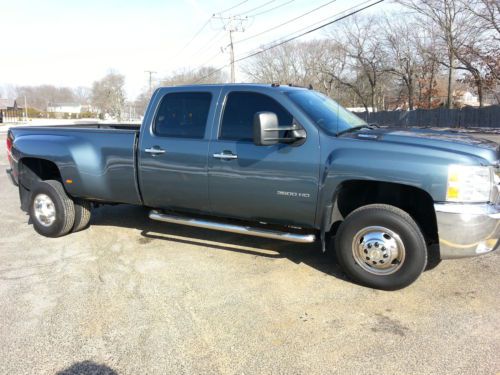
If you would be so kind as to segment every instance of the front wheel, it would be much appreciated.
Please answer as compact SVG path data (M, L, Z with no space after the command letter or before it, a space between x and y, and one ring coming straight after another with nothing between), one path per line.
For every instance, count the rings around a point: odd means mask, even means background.
M378 289L393 290L404 288L416 280L426 267L427 261L427 249L425 241L420 229L411 216L404 211L393 206L381 204L372 204L357 209L347 216L340 226L335 239L335 248L339 263L350 278L364 285Z

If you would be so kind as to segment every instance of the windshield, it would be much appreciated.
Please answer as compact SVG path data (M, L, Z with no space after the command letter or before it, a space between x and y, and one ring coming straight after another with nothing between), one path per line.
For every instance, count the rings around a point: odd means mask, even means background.
M305 112L308 117L329 134L335 135L353 128L368 126L366 122L341 106L337 102L322 94L314 91L306 90L287 92L290 99L301 109Z

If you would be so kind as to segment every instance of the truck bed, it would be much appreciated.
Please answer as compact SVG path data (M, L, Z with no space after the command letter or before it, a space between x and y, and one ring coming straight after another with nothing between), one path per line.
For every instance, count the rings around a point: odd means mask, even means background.
M95 123L60 126L21 126L10 128L11 132L19 146L29 149L33 157L53 161L57 166L61 174L61 178L68 193L74 197L106 202L114 202L136 204L141 204L137 182L136 167L136 144L138 137L140 124L99 124ZM31 155L23 155L29 158Z
M94 129L117 130L135 130L140 131L141 123L118 123L114 124L110 123L105 123L87 122L89 123L82 122L82 123L63 125L55 125L33 126L23 126L18 128L31 128L29 129L37 128L55 128L59 129L68 128L72 129L76 128L87 129Z

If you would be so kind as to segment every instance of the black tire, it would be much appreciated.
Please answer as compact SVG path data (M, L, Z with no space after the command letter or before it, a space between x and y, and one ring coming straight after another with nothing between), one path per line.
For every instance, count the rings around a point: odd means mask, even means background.
M58 237L69 233L73 226L75 218L75 210L73 202L67 195L62 185L59 181L51 180L47 180L38 182L31 191L29 211L30 218L36 231L40 234L47 237ZM49 196L55 211L53 222L46 222L45 226L35 213L35 199L42 195Z
M72 232L77 232L86 228L89 224L91 217L91 204L89 201L80 199L75 199L74 202L75 214L75 218L74 223L72 228Z
M348 215L340 226L335 239L335 248L338 261L346 274L353 280L363 285L378 289L389 290L396 290L406 287L415 281L427 266L427 249L425 240L419 227L409 214L402 210L393 206L382 204L373 204L359 208ZM385 247L379 247L377 236L384 232L382 240L384 244L391 244L402 243L403 251L383 253L381 249L387 251ZM395 254L404 254L402 259L396 259L383 265L386 255L389 260ZM363 251L367 257L362 259L359 255ZM373 249L376 258L369 258ZM358 246L354 244L355 240L359 240ZM387 233L379 228L388 229ZM391 267L383 270L379 267Z

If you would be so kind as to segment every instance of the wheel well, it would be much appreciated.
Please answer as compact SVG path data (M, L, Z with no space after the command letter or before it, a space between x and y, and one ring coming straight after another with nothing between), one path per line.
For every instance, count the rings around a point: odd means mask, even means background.
M21 158L20 179L22 182L23 186L29 189L37 182L43 180L53 180L62 181L61 175L59 170L56 164L48 160L36 158Z
M433 200L427 192L415 187L394 183L371 181L349 181L343 183L337 193L337 206L340 213L344 218L353 211L362 206L375 203L392 205L401 209L410 214L420 227L424 235L429 242L438 242L438 234L436 217L434 209ZM332 229L336 227L335 222Z

